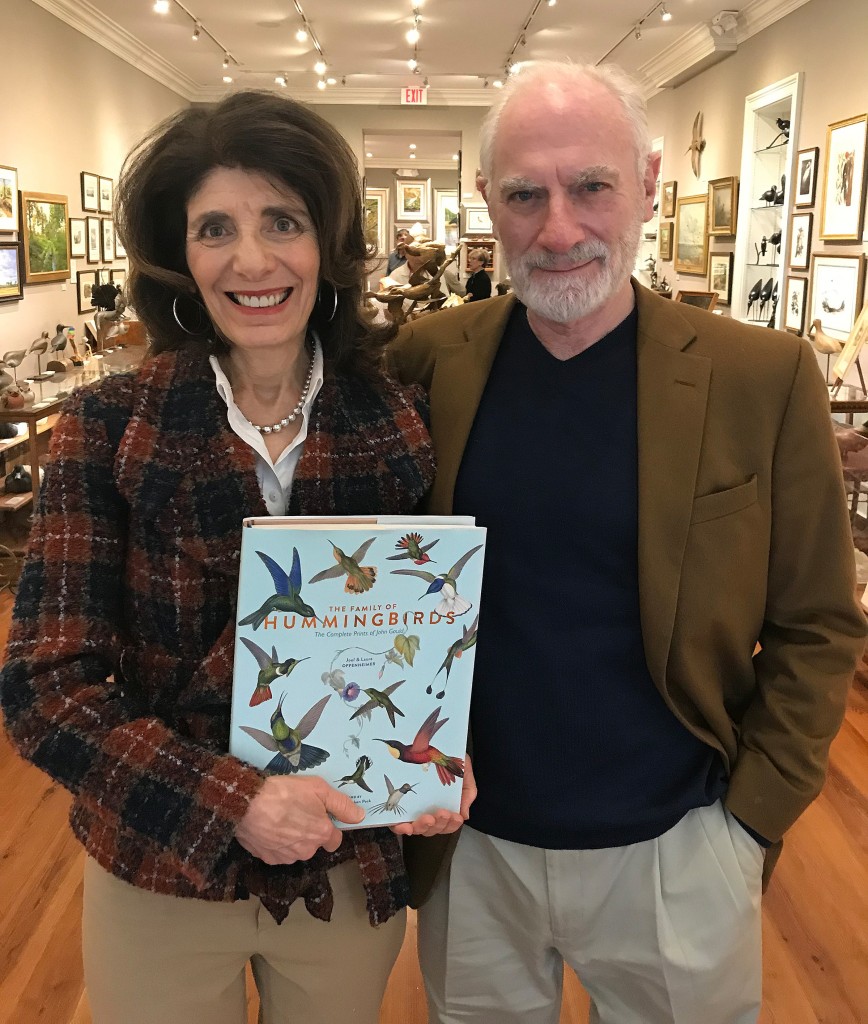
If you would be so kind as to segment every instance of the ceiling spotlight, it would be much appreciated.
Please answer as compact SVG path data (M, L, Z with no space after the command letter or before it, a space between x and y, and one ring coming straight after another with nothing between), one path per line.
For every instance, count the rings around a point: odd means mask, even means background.
M493 87L498 89L502 89L504 82L500 79L495 79L492 83Z
M427 89L429 86L429 81L427 75L424 79L423 83L423 87Z
M332 77L328 77L326 81L327 81L327 85L331 86L336 84L337 82L336 78Z
M229 75L224 75L222 79L222 81L226 84L231 84L233 81L233 77Z
M662 21L667 22L672 19L672 14L668 10L665 3L661 5L661 9L660 16Z
M222 63L222 67L226 70L229 66L229 59L228 54L224 54L224 59Z
M459 157L460 156L456 153L454 154L453 154L451 159L454 161L458 161Z
M483 88L488 88L490 83L489 82L488 78L486 77L483 81Z
M193 30L192 37L193 41L198 41L200 37L200 29L197 23Z
M552 7L556 5L557 1L558 0L547 0L548 7Z
M341 81L342 86L346 86L347 83L346 76L342 76Z
M320 90L326 90L326 81L321 78L317 82L317 88Z
M413 29L407 31L405 37L408 43L414 45L419 42L420 37L420 33L418 28L414 27Z
M417 158L415 153L411 153L410 155L409 153L409 159L411 159L412 160Z
M323 75L327 68L327 64L322 60L320 60L315 63L314 68L315 73L319 75Z
M305 28L301 27L295 34L295 39L300 43L305 43L308 39L308 33Z
M170 8L170 4L169 0L155 0L153 7L154 12L160 14L167 14Z
M408 68L415 71L418 65L418 61L414 58L410 58L407 62Z
M365 156L366 156L367 159L372 159L373 157L373 153L371 152L366 152Z
M412 150L416 150L417 146L416 144L412 143L410 144L409 145L409 149Z
M274 78L275 84L285 88L287 85L287 81L285 73L284 75L279 75Z
M635 29L635 36L636 40L641 40L642 36L642 34L641 29L637 26Z

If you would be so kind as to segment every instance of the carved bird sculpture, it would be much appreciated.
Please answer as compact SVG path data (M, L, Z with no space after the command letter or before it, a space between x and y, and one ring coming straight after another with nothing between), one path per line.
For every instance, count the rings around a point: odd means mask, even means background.
M689 153L691 158L691 166L696 177L700 178L700 167L701 155L706 146L706 139L702 136L703 116L701 110L696 116L693 125L691 142L686 153Z

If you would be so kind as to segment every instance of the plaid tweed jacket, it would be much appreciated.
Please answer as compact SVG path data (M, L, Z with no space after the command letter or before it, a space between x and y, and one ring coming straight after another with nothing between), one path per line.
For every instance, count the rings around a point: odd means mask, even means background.
M230 430L206 355L164 352L133 373L115 376L73 394L54 429L52 451L18 592L0 691L7 730L18 751L74 794L70 820L74 833L100 865L123 880L155 892L227 902L257 894L279 922L299 896L312 915L328 920L333 903L327 868L354 857L360 863L372 925L386 920L407 903L408 889L398 838L385 828L349 831L334 855L321 850L307 862L272 867L251 856L233 837L237 825L266 776L227 754L241 518L268 514L255 477L255 453ZM385 379L377 386L326 372L294 479L289 514L413 513L432 483L435 466L422 393Z

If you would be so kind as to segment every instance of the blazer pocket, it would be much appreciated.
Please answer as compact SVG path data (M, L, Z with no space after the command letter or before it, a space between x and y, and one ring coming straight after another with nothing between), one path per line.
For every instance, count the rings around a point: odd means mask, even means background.
M696 524L723 517L734 513L755 503L758 499L757 478L755 474L743 484L724 490L694 498L691 524Z

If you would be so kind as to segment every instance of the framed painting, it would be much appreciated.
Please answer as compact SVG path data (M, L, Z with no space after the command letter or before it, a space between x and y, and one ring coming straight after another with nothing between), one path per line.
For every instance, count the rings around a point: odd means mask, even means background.
M78 271L76 280L77 290L78 313L82 315L94 311L95 307L92 300L92 293L97 284L97 271Z
M378 188L366 187L364 195L364 227L366 243L372 251L379 255L385 255L389 250L388 241L386 233L387 215L389 192L388 188Z
M793 334L801 335L804 329L808 278L799 278L788 276L786 280L785 292L786 302L784 313L784 328Z
M822 196L820 238L826 240L840 240L857 241L861 239L865 200L866 139L868 135L868 113L831 124L827 128L826 161Z
M109 275L110 282L121 288L125 288L127 277L127 271L124 269L118 269L112 268Z
M116 259L125 259L127 256L127 252L119 236L115 227L114 235L115 245L115 255Z
M98 180L99 184L99 212L109 214L111 214L113 209L113 179L100 176Z
M14 241L0 241L0 302L20 301L23 297L23 285L21 253L22 246L20 242Z
M788 264L790 269L806 271L809 266L811 250L811 242L813 223L813 213L793 214L791 225L790 249Z
M661 261L671 261L673 253L673 225L671 221L659 223L658 236L658 256Z
M811 295L808 315L811 321L820 319L823 331L841 340L848 338L862 304L865 267L865 256L861 254L847 255L820 254L814 253L811 259Z
M87 227L85 218L69 218L70 259L85 259L87 255Z
M811 207L815 204L819 155L819 147L814 147L798 151L796 165L796 188L794 204L796 208Z
M17 168L0 165L0 233L10 233L18 230L19 221L18 200L18 177Z
M100 219L97 217L85 217L86 225L86 245L87 249L86 256L87 262L91 264L98 264L101 260L101 234Z
M459 230L460 210L457 190L434 189L434 205L435 209L434 218L434 240L441 242L451 247L457 246L460 234Z
M677 199L674 244L675 255L674 268L676 272L706 276L708 261L708 244L707 225L708 193Z
M675 217L677 192L677 181L669 181L662 184L662 193L660 205L660 216L667 218Z
M675 296L675 301L692 305L706 310L711 311L715 308L718 298L717 292L713 291L706 291L694 290L686 291L682 290L677 292Z
M731 305L734 253L729 253L711 253L709 259L709 288L718 295L717 305Z
M83 171L80 174L81 182L82 210L86 212L99 212L99 176L93 173Z
M464 211L465 221L463 234L471 234L492 235L492 224L490 215L486 205L464 205Z
M70 279L70 264L68 222L68 198L64 195L30 192L21 192L21 205L22 240L24 244L24 263L25 283L41 283Z
M841 352L833 366L833 371L837 380L842 382L853 363L857 360L862 348L868 340L868 303L862 309L855 323Z
M101 238L102 260L105 263L113 262L115 257L114 248L114 226L112 220L108 218L101 219Z
M736 232L738 193L738 177L730 176L709 181L709 219L708 234L714 236L733 236Z
M396 179L396 220L425 221L430 220L429 205L430 179L400 179Z

